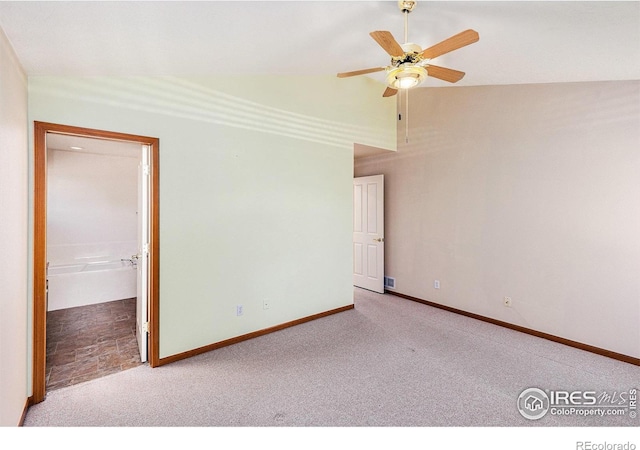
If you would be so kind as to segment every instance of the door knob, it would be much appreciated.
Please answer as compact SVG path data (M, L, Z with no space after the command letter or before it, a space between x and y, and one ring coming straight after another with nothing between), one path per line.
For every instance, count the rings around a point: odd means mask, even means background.
M378 238L373 240L376 242L384 242L384 238Z

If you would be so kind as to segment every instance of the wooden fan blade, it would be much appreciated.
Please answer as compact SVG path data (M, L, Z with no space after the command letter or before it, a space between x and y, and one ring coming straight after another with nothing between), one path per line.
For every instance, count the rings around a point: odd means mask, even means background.
M476 42L479 40L479 34L475 31L470 29L464 31L426 49L422 53L423 58L431 59Z
M395 57L403 56L404 52L400 45L389 31L374 31L369 34L390 56Z
M397 91L398 90L390 87L387 87L383 94L383 97L388 97L396 95Z
M451 83L455 83L463 78L466 73L452 69L432 65L428 65L426 68L428 76L440 79Z
M359 70L355 71L340 73L337 74L337 77L342 78L360 75L377 72L385 70L385 67L375 67L377 68L372 68Z

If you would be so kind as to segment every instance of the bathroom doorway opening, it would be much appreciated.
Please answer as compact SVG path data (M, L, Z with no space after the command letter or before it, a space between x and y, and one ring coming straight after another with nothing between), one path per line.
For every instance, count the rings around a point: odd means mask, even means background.
M63 363L70 355L104 351L111 354L102 356L100 373L109 374L109 365L116 367L115 357L123 358L122 364L133 366L147 361L152 368L158 365L158 302L159 272L158 211L159 197L158 184L159 142L157 138L39 122L34 123L34 227L33 404L44 400L47 389L47 360L55 345L65 346L55 340L59 331L79 330L98 321L116 320L96 329L106 333L100 340L100 345L93 345L88 339L86 349L80 339L75 339L74 348L66 348L57 354L57 361ZM121 221L128 230L125 234L115 232L116 224L107 219L110 208L129 210ZM86 364L59 366L77 373L87 370L87 380L95 376L95 357L87 360ZM63 202L62 211L50 210L49 201L69 193L72 200ZM103 199L90 200L93 178L101 185ZM84 229L75 225L74 218L95 224ZM118 185L118 174L134 177ZM125 331L118 341L118 354L113 352L119 332ZM105 240L96 239L95 235L110 236ZM49 176L58 182L51 188ZM126 202L127 208L113 203ZM49 159L57 161L56 165L49 165ZM52 329L47 326L48 316L51 320ZM108 162L119 166L110 168Z

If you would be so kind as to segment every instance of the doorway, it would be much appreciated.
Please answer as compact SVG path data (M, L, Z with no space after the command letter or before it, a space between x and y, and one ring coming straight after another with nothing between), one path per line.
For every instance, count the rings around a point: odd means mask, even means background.
M34 165L34 269L33 358L33 404L44 400L46 393L47 321L47 266L48 260L47 249L48 224L47 215L48 189L47 139L61 136L97 139L104 143L116 141L129 146L129 151L136 148L140 153L140 170L145 172L147 182L142 186L138 178L138 199L142 198L140 192L148 199L147 210L149 214L137 214L138 217L148 217L148 222L141 224L146 230L145 243L139 239L135 254L128 258L122 258L121 264L129 263L136 266L135 287L139 288L141 284L138 280L143 279L145 289L134 291L133 295L138 299L134 312L136 316L136 333L140 346L140 356L148 352L148 360L151 367L157 366L159 358L158 335L159 241L158 242L159 220L158 208L159 200L158 181L159 139L149 137L40 122L35 122ZM87 260L83 267L94 268L89 263L105 264L104 261ZM112 305L116 310L124 308L131 309L131 305L121 305L117 302ZM107 261L107 265L117 265L118 261ZM141 227L138 222L138 237ZM142 211L138 202L138 212ZM144 340L139 339L144 332Z

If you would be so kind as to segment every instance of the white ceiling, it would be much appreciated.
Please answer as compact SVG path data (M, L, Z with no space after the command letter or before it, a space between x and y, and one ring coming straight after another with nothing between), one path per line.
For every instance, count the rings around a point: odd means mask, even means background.
M48 150L55 150L89 154L93 154L111 156L119 156L140 159L142 154L141 145L137 143L76 136L53 133L47 133L46 144Z
M389 57L367 33L376 30L390 30L399 42L403 41L404 19L395 1L177 1L107 2L47 1L0 1L0 22L28 75L161 75L192 76L250 74L334 75L338 72L388 65ZM418 1L416 8L409 16L409 39L425 48L470 27L479 32L481 41L433 60L435 64L464 71L467 75L457 86L640 79L640 2L516 1ZM449 86L445 81L430 78L426 86ZM372 78L381 79L381 74L372 74Z

